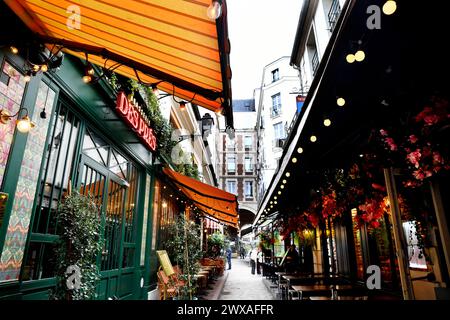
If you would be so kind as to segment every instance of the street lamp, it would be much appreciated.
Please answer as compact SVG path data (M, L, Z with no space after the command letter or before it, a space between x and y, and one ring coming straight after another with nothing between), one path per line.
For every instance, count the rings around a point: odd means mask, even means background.
M202 133L205 138L208 136L206 135L205 137L205 133L209 134L210 133L211 133L212 126L214 125L214 120L210 114L209 113L205 113L201 120L201 123Z

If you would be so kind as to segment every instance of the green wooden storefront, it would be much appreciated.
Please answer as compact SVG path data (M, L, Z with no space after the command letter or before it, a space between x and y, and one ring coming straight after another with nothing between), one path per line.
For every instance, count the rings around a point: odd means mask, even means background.
M158 239L152 213L155 163L153 154L142 144L132 130L116 115L114 110L116 94L105 80L89 86L82 81L84 66L81 61L66 55L62 67L55 73L39 74L28 83L23 82L22 58L3 49L0 54L4 101L11 102L11 108L27 107L30 116L37 124L30 133L24 134L13 130L9 143L4 158L0 158L3 166L0 178L0 191L9 197L0 222L0 299L48 299L55 282L52 267L55 243L58 239L58 223L54 213L57 204L62 198L70 180L77 190L94 195L101 206L102 222L106 242L104 250L98 260L102 278L98 287L98 299L147 299L148 292L155 287L154 275L156 271L155 243ZM45 119L40 116L44 110L46 114Z

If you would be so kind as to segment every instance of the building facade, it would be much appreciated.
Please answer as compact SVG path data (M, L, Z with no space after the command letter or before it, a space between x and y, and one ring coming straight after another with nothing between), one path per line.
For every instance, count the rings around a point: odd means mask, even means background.
M257 109L256 130L258 139L257 144L258 165L256 173L257 177L257 193L258 201L262 198L274 174L278 167L278 162L282 155L283 147L289 127L298 111L297 108L297 96L300 90L298 72L289 65L290 57L283 57L265 66L263 70L261 86L254 91L255 104Z
M219 187L226 191L238 195L241 222L240 223L241 227L252 222L257 210L256 191L256 174L257 152L257 134L254 126L256 122L256 113L254 100L250 99L233 101L235 130L233 137L224 130L221 131L218 141L218 159Z

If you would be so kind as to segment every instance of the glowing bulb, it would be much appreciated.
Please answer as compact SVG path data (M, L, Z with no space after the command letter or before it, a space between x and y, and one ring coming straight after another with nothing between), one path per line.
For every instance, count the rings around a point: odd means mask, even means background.
M277 204L277 201L274 201L274 204Z
M273 204L273 201L270 201L270 204Z
M277 200L279 198L276 196L274 196L274 199Z
M317 137L313 135L313 136L310 137L310 141L314 143L315 142L317 141Z
M89 75L85 75L84 77L83 75L83 79L82 77L84 83L88 83L92 81L92 77Z
M280 188L283 189L284 189L284 185L281 185Z
M331 120L329 119L325 119L324 122L324 126L328 127L329 126L331 125Z
M87 70L87 74L92 75L90 76L94 75L95 71L93 67L91 65Z
M286 174L286 177L290 177L290 172L286 172L285 176Z
M278 195L281 195L283 193L280 191L278 191Z
M179 107L180 105L180 110L185 110L186 108L186 102L182 101L181 103L180 101Z
M346 61L351 64L352 63L356 60L355 55L351 54L348 54L346 57Z
M286 182L288 181L284 179L282 182L284 184L288 183Z
M299 154L303 153L303 148L299 147L297 150L297 151Z
M297 163L297 158L292 158L292 162L295 163Z
M35 72L39 71L40 67L39 65L33 65L33 69Z
M41 67L42 72L47 72L48 71L48 67L47 64L43 64Z
M392 15L396 10L397 9L397 5L395 1L391 0L389 0L384 4L382 9L384 14L388 15Z
M342 107L343 106L344 106L346 102L344 98L338 98L337 101L337 105Z
M220 16L222 12L221 4L217 1L213 1L209 7L207 9L207 15L209 19L214 20L215 20L220 17Z
M34 126L35 128L35 124L31 122L29 117L27 116L25 116L21 119L16 121L17 130L23 133L28 133Z
M17 54L19 52L18 48L14 46L10 46L10 49L13 54Z
M31 80L31 75L27 74L24 76L24 81L26 82L30 82Z
M355 57L356 61L360 62L364 60L365 58L365 54L363 50L359 50L355 53Z

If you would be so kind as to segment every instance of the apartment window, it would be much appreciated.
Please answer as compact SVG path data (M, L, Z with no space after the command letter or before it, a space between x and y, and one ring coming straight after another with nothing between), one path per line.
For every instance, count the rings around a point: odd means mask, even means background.
M235 149L235 141L234 139L230 139L227 135L226 140L226 145L227 151L234 151Z
M328 20L330 28L330 30L332 33L336 24L341 11L341 6L340 8L339 0L332 0L332 1L328 14Z
M314 77L316 73L319 65L319 59L317 50L315 50L312 57L312 70Z
M248 198L252 198L253 196L253 181L245 181L245 197Z
M245 136L244 139L244 144L245 150L248 150L252 149L253 141L251 136Z
M244 162L245 171L247 172L251 172L253 171L253 167L252 158L250 157L245 157Z
M278 68L272 71L272 82L275 82L279 80L280 79L279 70Z
M272 117L279 116L281 113L281 95L282 94L278 93L272 96Z
M275 139L284 139L285 137L285 129L283 123L284 122L279 122L273 125L274 129L274 133Z
M227 171L230 172L236 172L236 158L233 154L233 156L228 156L227 159Z
M232 181L228 180L227 183L227 190L228 192L233 194L237 194L237 192L236 181Z

